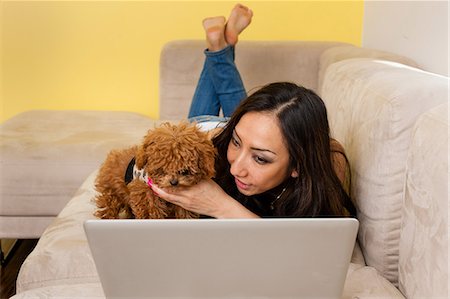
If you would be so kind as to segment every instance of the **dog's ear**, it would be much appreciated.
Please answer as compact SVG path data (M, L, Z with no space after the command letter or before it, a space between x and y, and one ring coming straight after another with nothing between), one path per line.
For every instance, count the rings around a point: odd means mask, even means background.
M138 147L136 155L136 165L138 169L142 169L146 165L148 161L148 157L149 149L154 143L152 136L153 132L150 130L144 138L144 139L141 145L139 146Z
M138 147L135 159L137 168L140 169L144 168L145 164L146 165L148 158L147 160L147 155L145 154L145 150L143 146L142 145Z
M197 151L198 149L200 159L199 160L199 169L204 172L204 176L210 178L214 176L215 174L215 158L217 154L217 151L210 140L206 137L204 140L197 145Z

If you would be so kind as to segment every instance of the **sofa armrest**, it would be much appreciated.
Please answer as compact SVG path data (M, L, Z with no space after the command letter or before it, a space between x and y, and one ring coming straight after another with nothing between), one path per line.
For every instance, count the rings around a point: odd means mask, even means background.
M402 214L402 225L399 252L399 289L409 298L448 298L448 219L449 207L448 196L448 134L449 130L448 115L448 102L426 112L419 118L414 127L412 140L406 167L405 195Z
M448 101L448 82L446 78L398 63L364 58L355 58L334 63L327 68L322 88L322 96L327 106L332 135L344 145L351 167L352 199L356 201L360 226L358 237L367 265L375 268L386 278L396 286L398 282L398 268L401 213L403 203L406 162L413 127L417 119L426 111Z

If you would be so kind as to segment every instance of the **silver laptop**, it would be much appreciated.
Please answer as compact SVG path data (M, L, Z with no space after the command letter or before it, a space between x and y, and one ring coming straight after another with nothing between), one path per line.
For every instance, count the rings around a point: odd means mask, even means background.
M107 298L267 298L340 298L342 292L358 229L358 220L349 218L334 218L330 219L255 219L223 220L212 219L192 220L87 220L84 226L104 292Z

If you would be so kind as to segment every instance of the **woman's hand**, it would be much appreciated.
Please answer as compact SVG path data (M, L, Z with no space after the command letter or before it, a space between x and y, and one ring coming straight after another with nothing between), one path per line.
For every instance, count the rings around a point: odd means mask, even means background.
M256 218L258 216L248 210L238 202L223 191L220 186L215 183L212 179L208 179L202 181L195 185L190 187L179 187L168 190L164 190L153 184L151 186L152 190L160 197L187 210L200 214L218 218Z

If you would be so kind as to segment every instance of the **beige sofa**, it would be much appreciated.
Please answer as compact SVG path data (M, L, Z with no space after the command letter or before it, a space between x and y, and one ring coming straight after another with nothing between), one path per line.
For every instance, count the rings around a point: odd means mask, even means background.
M137 113L102 111L26 111L0 124L0 239L6 238L13 239L39 238L45 229L54 219L75 193L81 184L91 172L98 168L109 150L137 143L154 121ZM279 80L290 80L294 71L299 71L298 81L313 89L317 90L318 81L319 57L324 50L340 44L336 43L317 43L313 44L291 43L261 43L262 47L256 49L252 43L241 43L238 60L248 88L254 88L268 82ZM161 66L161 119L179 119L185 117L203 59L202 49L205 42L198 41L191 43L169 43L162 53ZM264 71L267 65L277 64L277 68L271 68L271 72ZM296 66L291 66L291 59L295 60Z
M300 42L241 42L237 49L237 64L241 70L247 90L252 90L271 81L287 80L297 82L315 90L322 96L327 105L332 133L345 147L351 164L352 182L352 196L358 208L360 231L344 289L343 298L448 298L448 292L448 167L448 78L421 71L411 60L393 54L336 43ZM23 264L17 282L17 295L13 298L60 297L69 298L92 297L104 297L82 226L84 220L93 218L93 182L97 174L94 170L42 235L36 247ZM185 116L202 63L203 41L177 41L168 44L163 50L161 58L161 118L177 120ZM143 131L152 125L150 121L134 128Z

